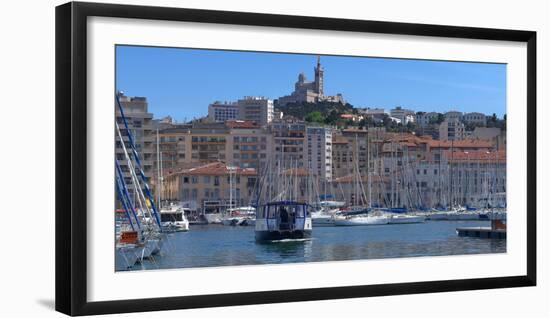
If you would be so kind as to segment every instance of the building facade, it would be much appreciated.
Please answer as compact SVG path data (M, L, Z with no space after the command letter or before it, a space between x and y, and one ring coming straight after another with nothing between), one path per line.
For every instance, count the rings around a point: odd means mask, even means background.
M306 127L306 136L305 157L306 167L319 181L330 181L332 178L332 129L323 127Z
M149 181L154 174L154 158L156 151L152 126L153 114L148 112L148 103L146 97L129 97L122 94L124 93L118 93L118 97L124 113L128 127L133 137L138 155L146 178ZM117 105L115 105L115 115L123 140L121 141L115 130L115 156L120 166L124 176L126 184L130 184L131 180L131 172L123 150L122 141L130 155L131 147L129 140L128 133L125 127L121 114ZM128 191L133 191L130 186Z
M271 149L272 139L265 129L261 127L256 123L251 121L231 120L224 123L198 123L190 127L179 127L166 129L159 132L159 147L163 170L170 171L177 167L190 166L199 163L207 163L219 161L223 161L229 164L243 168L249 168L264 169L267 163Z
M448 111L450 112L446 112L444 115L445 120L452 121L461 121L462 119L463 113L458 111Z
M214 122L224 122L228 120L235 120L239 119L239 106L235 103L224 102L220 102L216 101L208 106L208 117L209 121Z
M486 118L485 114L477 112L473 112L469 113L465 113L462 117L463 122L467 124L473 124L477 126L485 126L486 124Z
M409 135L398 136L387 135L383 140L374 141L372 146L373 156L370 161L373 165L368 174L359 175L355 173L332 179L331 188L337 199L353 204L415 209L425 208L457 206L488 207L501 207L506 205L506 157L504 151L495 150L493 142L478 140L443 141ZM333 141L333 149L338 149L338 141ZM342 152L346 153L347 146L342 148ZM338 154L334 153L335 161Z
M173 201L187 202L189 206L204 207L205 204L210 204L216 206L229 207L230 202L232 206L243 206L251 204L257 181L257 170L250 168L244 169L228 165L223 162L214 162L190 168L178 170L164 176L163 199Z
M439 125L439 139L444 141L451 140L461 140L465 138L465 126L463 122L459 119L452 117L448 118L450 119L446 119Z
M306 139L306 126L304 122L290 121L279 121L271 123L268 127L268 133L272 136L271 157L273 167L284 169L299 168L305 168L304 152Z
M229 134L227 138L228 144L226 157L229 164L242 168L255 168L260 173L264 173L270 157L273 142L270 134L263 128L253 121L229 121L225 123L229 129Z
M257 123L261 126L265 126L273 120L274 112L274 107L273 100L262 97L257 97L247 96L237 101L238 109L238 114L237 116L239 120L253 121Z
M469 138L473 139L482 140L486 140L490 141L495 145L495 149L500 150L506 150L506 142L507 140L506 135L506 131L501 130L500 128L494 127L491 128L487 127L475 127L475 128L470 135Z
M408 124L410 122L414 122L415 120L415 113L413 110L405 109L401 107L397 107L395 108L390 110L390 116L400 120L400 122L404 125Z
M416 114L416 123L421 127L425 127L430 125L434 123L438 120L440 114L436 112L420 112Z

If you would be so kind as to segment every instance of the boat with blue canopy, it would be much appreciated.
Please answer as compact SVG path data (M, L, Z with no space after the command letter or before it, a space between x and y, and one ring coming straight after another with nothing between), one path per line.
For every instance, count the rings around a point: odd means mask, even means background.
M308 204L294 201L278 201L274 202L270 202L259 207L256 212L255 236L257 242L265 242L287 240L297 240L310 239L312 232L312 222Z

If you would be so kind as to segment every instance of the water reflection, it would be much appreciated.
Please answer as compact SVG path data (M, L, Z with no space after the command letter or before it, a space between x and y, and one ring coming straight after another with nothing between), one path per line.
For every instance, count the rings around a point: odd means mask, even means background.
M293 241L270 242L258 244L256 250L266 261L270 260L278 260L278 262L283 262L287 260L291 262L296 262L301 260L310 259L312 251L313 240L291 240Z
M506 253L506 240L496 240L461 237L456 236L456 227L471 226L486 226L485 222L452 222L440 221L420 224L393 225L369 227L337 227L317 228L313 230L312 240L259 244L255 242L253 227L205 226L193 226L189 232L170 234L161 255L133 269L181 268L262 264L271 264L369 259L425 256L456 255L492 253Z

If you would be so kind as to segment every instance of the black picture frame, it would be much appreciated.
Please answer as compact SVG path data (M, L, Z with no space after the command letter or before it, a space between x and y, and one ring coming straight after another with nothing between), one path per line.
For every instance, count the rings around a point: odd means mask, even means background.
M56 291L55 302L56 310L69 315L83 315L196 308L361 297L425 293L526 286L536 286L536 32L512 30L357 20L205 10L159 7L70 2L56 7L56 179ZM92 16L174 21L202 22L224 24L362 32L404 35L525 42L527 46L527 190L526 216L527 220L527 274L522 276L453 280L342 287L253 292L211 295L189 296L93 302L87 302L86 208L87 204L87 124L86 120L87 82L86 68L87 62L87 18Z

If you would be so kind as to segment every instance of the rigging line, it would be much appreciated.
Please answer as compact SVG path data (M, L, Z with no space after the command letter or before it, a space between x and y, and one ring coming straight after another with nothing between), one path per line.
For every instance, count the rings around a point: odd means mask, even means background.
M124 192L121 192L125 195L122 198L127 200L127 205L132 209L130 209L138 226L138 228L142 228L138 217L134 207L131 203L131 202L127 188L123 181L124 179L121 168L120 167L117 160L116 162L115 160L116 166L116 170L117 174L116 179L121 183L116 185L121 187L121 191L124 190Z
M148 185L147 180L141 166L141 162L139 158L131 132L128 126L126 118L121 104L119 98L119 96L115 94L115 98L126 130L128 135L133 154L135 160L144 184L145 191L152 207L154 214L155 219L159 227L159 230L163 230L162 229L160 218L154 202L154 198L152 197L151 192Z
M132 221L131 217L128 210L129 210L126 200L123 196L122 192L120 188L120 180L118 174L116 177L116 185L117 193L121 202L123 205L126 216L129 222L133 232L134 231L135 231L134 225Z
M141 186L139 179L135 173L135 168L127 151L118 123L115 122L116 127L119 138L121 142L122 146L127 162L135 192L137 193L137 200L140 207L141 211L146 211L152 218L152 214L149 208L145 203L147 200L144 195Z

